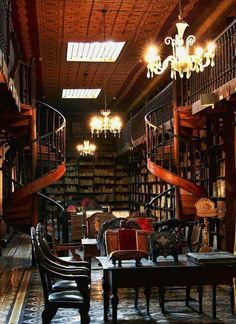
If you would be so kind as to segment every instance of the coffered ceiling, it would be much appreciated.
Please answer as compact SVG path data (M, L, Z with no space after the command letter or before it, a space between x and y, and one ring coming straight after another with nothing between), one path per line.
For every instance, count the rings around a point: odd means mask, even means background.
M150 93L156 93L160 87L159 83L162 78L157 76L152 80L146 78L146 66L143 60L145 47L152 41L162 44L166 35L175 35L175 23L178 17L179 9L179 1L175 0L41 0L12 0L12 12L14 25L19 41L23 60L28 61L34 57L36 63L37 89L38 99L42 99L47 103L62 111L65 115L74 114L97 112L103 107L104 99L104 88L107 83L107 95L108 107L127 116L132 111L143 105ZM236 0L182 0L183 18L190 26L189 30L202 40L214 37L225 27L230 17L235 16ZM105 35L107 40L120 41L126 41L125 45L120 55L115 63L66 62L67 43L71 41L81 42L104 41L104 19L101 10L106 8L105 25ZM102 88L101 92L97 99L62 99L62 88L84 88ZM162 46L161 50L164 56L168 54L171 49Z

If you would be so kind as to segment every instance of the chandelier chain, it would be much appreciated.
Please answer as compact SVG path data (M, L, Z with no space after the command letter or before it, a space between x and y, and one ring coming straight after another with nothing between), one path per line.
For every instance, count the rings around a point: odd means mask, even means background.
M182 7L181 0L179 0L179 13L178 17L179 21L182 21Z

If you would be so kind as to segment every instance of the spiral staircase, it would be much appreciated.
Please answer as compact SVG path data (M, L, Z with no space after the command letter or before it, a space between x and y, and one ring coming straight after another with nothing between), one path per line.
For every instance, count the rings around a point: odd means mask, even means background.
M195 212L195 204L198 199L207 196L207 189L208 185L207 180L208 165L206 156L204 151L201 147L201 142L199 139L199 132L204 126L206 122L205 118L201 117L192 116L191 107L187 106L182 107L178 107L174 116L164 115L165 106L161 106L148 113L145 117L146 145L147 147L147 167L150 172L160 180L160 193L156 196L146 205L148 214L155 210L155 215L161 220L172 218L187 219L193 219ZM175 135L177 128L179 135ZM173 125L175 125L175 132Z
M36 108L30 105L21 104L19 109L12 110L8 113L3 114L0 120L0 128L4 130L8 135L8 150L5 155L5 159L2 166L3 172L3 218L6 224L14 228L20 229L25 232L29 232L30 226L35 225L38 221L39 194L41 190L61 178L65 171L65 130L66 124L64 116L53 108L41 102L36 102ZM44 201L43 206L46 217L46 204Z

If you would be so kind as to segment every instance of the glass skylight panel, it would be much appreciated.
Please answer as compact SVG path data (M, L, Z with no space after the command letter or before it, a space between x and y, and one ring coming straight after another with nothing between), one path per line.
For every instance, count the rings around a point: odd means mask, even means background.
M67 52L67 61L93 62L115 62L117 59L125 43L126 42L114 42L110 41L108 42L80 43L70 42L68 43Z
M62 94L62 98L65 99L96 99L98 96L101 90L102 89L63 89Z

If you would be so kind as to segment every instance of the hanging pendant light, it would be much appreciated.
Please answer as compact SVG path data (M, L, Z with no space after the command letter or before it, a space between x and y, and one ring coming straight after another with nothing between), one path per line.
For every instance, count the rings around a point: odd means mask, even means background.
M92 138L94 134L98 137L103 131L105 139L107 137L107 133L110 132L114 135L114 138L118 133L118 136L120 136L121 128L122 128L122 124L121 120L119 116L111 116L111 110L107 108L107 85L105 82L105 77L104 79L104 108L105 109L101 110L101 116L95 116L91 119L90 123L90 127L92 136ZM102 13L104 17L104 43L106 42L105 31L106 26L105 25L105 17L107 10L103 9Z
M184 41L183 37L186 29L189 25L181 19L181 15L182 11L181 6L181 0L179 0L179 21L180 22L176 23L177 33L173 39L170 37L165 37L165 45L172 45L172 55L169 56L162 62L157 50L156 47L152 46L149 48L145 57L147 64L147 77L149 78L154 76L154 74L159 75L163 73L168 67L170 64L171 70L171 78L176 79L177 72L182 79L185 74L188 79L192 72L201 72L208 66L214 67L215 45L210 42L205 50L199 47L195 49L195 53L190 55L190 48L195 42L195 35L189 35Z
M90 140L84 140L83 144L81 144L77 145L77 149L79 153L80 156L94 155L95 154L96 146L93 144L88 141Z

